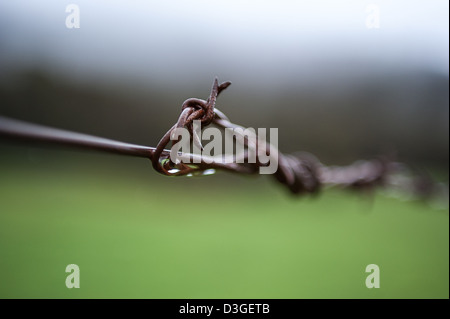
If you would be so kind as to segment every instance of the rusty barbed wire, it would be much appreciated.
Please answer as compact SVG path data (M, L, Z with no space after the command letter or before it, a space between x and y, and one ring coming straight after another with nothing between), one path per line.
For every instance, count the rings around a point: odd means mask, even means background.
M448 189L446 185L437 183L423 175L416 176L410 173L406 165L393 161L387 157L380 157L370 160L358 161L347 166L327 166L323 164L313 155L305 152L299 152L292 154L284 154L272 145L252 134L243 136L243 143L247 150L243 154L235 155L232 162L201 154L187 153L179 153L180 162L175 163L170 159L170 150L166 147L175 140L172 135L176 128L187 128L191 138L191 142L202 149L201 141L197 133L193 128L193 121L198 120L205 127L212 124L223 129L245 128L231 122L225 114L216 108L216 100L220 93L231 85L231 82L224 82L220 84L215 77L209 97L205 100L197 98L190 98L184 101L181 108L181 113L176 123L166 132L159 142L156 148L117 141L89 135L44 126L11 119L0 116L0 136L36 142L48 142L57 144L91 149L125 155L143 157L150 159L155 170L163 175L176 176L201 174L212 169L219 169L241 174L257 174L260 167L268 165L260 161L258 152L262 152L272 160L277 160L278 167L273 176L278 182L288 188L290 192L297 195L318 193L324 186L336 186L360 190L372 189L378 186L392 186L400 190L405 190L419 197L429 197L437 193L442 194L448 198ZM258 154L254 163L248 161L250 152Z
M359 161L347 166L327 166L323 164L313 155L305 152L299 152L292 154L283 154L278 149L254 136L245 136L244 144L251 152L246 152L243 157L244 163L239 164L235 162L226 164L222 161L217 161L210 159L211 163L192 164L192 154L185 156L190 164L172 162L167 153L163 154L165 149L171 141L171 135L176 128L186 127L191 135L193 143L199 145L201 141L192 127L193 120L199 120L203 126L213 124L219 127L235 129L242 127L233 123L220 111L214 106L219 94L232 84L229 82L225 82L219 85L216 77L209 96L206 100L195 98L188 99L182 105L182 111L176 123L170 128L159 142L153 155L152 162L154 169L163 175L174 176L187 175L213 168L217 168L243 174L256 174L259 168L264 165L258 159L253 163L248 163L248 154L252 152L257 154L260 147L267 148L266 153L278 160L278 169L273 175L276 180L287 187L293 194L318 193L322 187L327 185L345 187L355 189L368 189L389 184L395 184L400 187L399 179L394 178L400 169L405 170L404 166L385 157L380 157L366 161ZM404 188L413 189L417 195L433 194L436 184L430 180L426 183L422 176L416 180L411 177L407 180L403 180Z

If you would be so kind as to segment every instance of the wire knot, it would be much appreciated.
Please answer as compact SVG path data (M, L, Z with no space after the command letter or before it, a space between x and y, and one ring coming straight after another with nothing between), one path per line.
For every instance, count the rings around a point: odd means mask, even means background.
M182 105L182 111L185 111L189 114L183 123L178 123L179 127L184 126L191 126L191 123L195 120L200 120L202 124L206 126L211 124L215 117L215 103L218 95L232 83L230 82L225 82L219 85L217 77L215 78L211 90L210 95L207 100L200 99L196 98L190 98L184 101Z
M181 163L174 163L166 156L162 156L165 147L168 145L172 138L172 134L176 128L182 128L186 127L189 131L194 143L202 149L201 140L193 128L193 120L200 120L202 125L206 126L211 124L216 118L226 118L221 112L215 109L215 103L218 95L232 83L228 81L219 85L217 77L214 80L209 97L205 100L197 98L190 98L184 101L182 105L182 111L177 122L164 136L157 145L152 159L153 167L159 172L166 175L184 175L202 169ZM176 167L176 172L172 174L171 170Z

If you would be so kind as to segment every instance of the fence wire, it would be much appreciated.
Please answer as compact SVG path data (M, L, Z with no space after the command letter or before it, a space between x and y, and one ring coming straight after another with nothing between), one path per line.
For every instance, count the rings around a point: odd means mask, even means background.
M448 186L435 182L425 174L415 175L405 165L383 156L370 160L361 160L347 166L326 166L310 153L300 152L285 155L272 145L252 134L243 136L243 141L246 151L242 154L235 156L232 162L217 157L191 153L179 153L180 162L175 163L170 157L169 144L174 144L173 133L176 128L187 128L193 143L201 148L201 141L193 125L194 120L200 121L203 128L211 124L224 129L244 128L231 122L226 115L215 107L217 96L232 84L228 81L219 85L217 77L213 83L209 97L205 100L197 98L190 98L183 102L181 113L177 121L165 134L156 147L137 145L30 123L4 117L0 117L0 136L27 141L52 143L61 145L78 147L124 155L148 158L157 172L168 176L201 175L214 169L224 170L240 174L258 174L260 168L267 165L267 161L260 161L259 154L269 155L269 160L277 161L278 168L272 176L292 193L297 195L318 193L324 186L336 186L359 190L370 190L377 187L394 189L417 198L445 197L448 204ZM249 154L256 154L256 161L249 162Z

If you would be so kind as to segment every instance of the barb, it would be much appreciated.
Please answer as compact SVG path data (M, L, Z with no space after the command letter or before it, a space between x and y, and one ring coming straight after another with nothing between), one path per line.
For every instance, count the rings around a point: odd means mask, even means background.
M415 177L405 173L405 166L383 157L378 158L368 161L359 161L347 166L337 167L330 167L323 164L313 155L303 152L292 154L284 154L272 145L261 140L255 135L243 136L243 143L247 150L243 155L239 155L240 161L227 162L211 156L199 155L191 153L178 153L181 162L174 163L170 158L170 150L166 148L170 143L174 144L173 133L176 128L187 128L190 134L191 140L199 149L203 148L199 137L193 127L193 122L198 119L204 127L213 124L224 129L244 128L231 122L224 114L215 107L216 101L220 93L230 86L232 82L219 83L215 77L209 97L205 100L197 98L189 98L183 102L180 115L177 121L165 134L159 142L156 148L117 141L79 133L28 123L21 121L0 117L0 136L18 139L52 143L91 149L125 155L149 158L155 170L160 173L169 176L178 176L202 173L211 169L220 169L241 174L256 174L261 166L265 166L259 157L263 154L277 160L278 168L273 175L276 180L287 187L294 194L317 193L326 185L345 187L355 189L371 189L377 186L394 186L399 189L405 189L419 196L425 197L440 192L448 195L448 190L445 185L440 185L423 176ZM257 154L256 162L251 164L248 160L250 153Z

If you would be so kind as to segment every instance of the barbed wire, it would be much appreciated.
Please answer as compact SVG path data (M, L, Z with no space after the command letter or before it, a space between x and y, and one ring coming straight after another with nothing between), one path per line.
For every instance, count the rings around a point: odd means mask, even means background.
M174 140L171 136L175 129L184 127L188 128L194 143L201 147L201 143L196 131L192 129L192 121L199 120L204 127L213 124L224 129L244 128L231 122L225 115L214 106L219 94L232 84L229 82L225 82L219 85L216 77L213 83L209 97L205 100L194 98L186 100L182 105L182 111L177 121L167 132L159 142L153 155L152 162L155 170L165 175L188 175L214 168L224 169L242 174L256 174L264 164L258 158L252 163L248 162L249 154L261 154L258 150L265 149L264 155L269 155L271 160L278 161L278 168L273 175L276 180L287 187L293 194L316 193L324 186L337 186L355 189L371 189L377 186L394 186L398 189L412 193L419 197L426 197L441 191L444 185L435 183L425 175L417 176L410 174L405 165L391 160L384 155L371 160L359 161L347 166L327 166L323 164L312 154L305 152L299 152L292 154L283 154L277 148L247 131L248 135L242 136L247 150L240 159L241 165L236 159L231 163L224 164L223 157L218 160L208 159L208 163L192 165L192 155L186 156L188 164L182 162L174 163L164 151L171 141L173 145Z
M148 158L157 172L167 176L200 175L215 169L224 170L240 174L257 174L260 168L267 165L267 161L260 161L261 153L278 163L278 167L273 176L277 181L286 187L294 194L315 194L325 186L336 186L361 190L390 186L422 198L433 196L438 193L448 195L447 185L436 183L424 175L415 175L403 164L394 161L386 157L380 157L370 160L358 161L347 166L325 166L314 155L304 152L299 152L292 154L283 154L274 146L254 134L241 135L246 151L241 154L235 154L232 161L223 161L224 157L219 158L202 154L186 153L178 153L180 161L176 163L170 159L171 151L167 147L177 141L172 137L176 128L187 128L193 144L202 149L201 140L193 126L194 121L199 121L205 127L212 124L223 129L245 128L231 122L226 115L215 107L216 101L220 93L230 86L231 82L219 83L215 77L209 97L205 100L197 98L190 98L183 102L181 113L177 121L166 133L159 142L156 148L117 141L25 122L0 116L0 136L36 142L48 142L56 144L79 147L125 155ZM249 154L257 154L255 162L249 162Z

